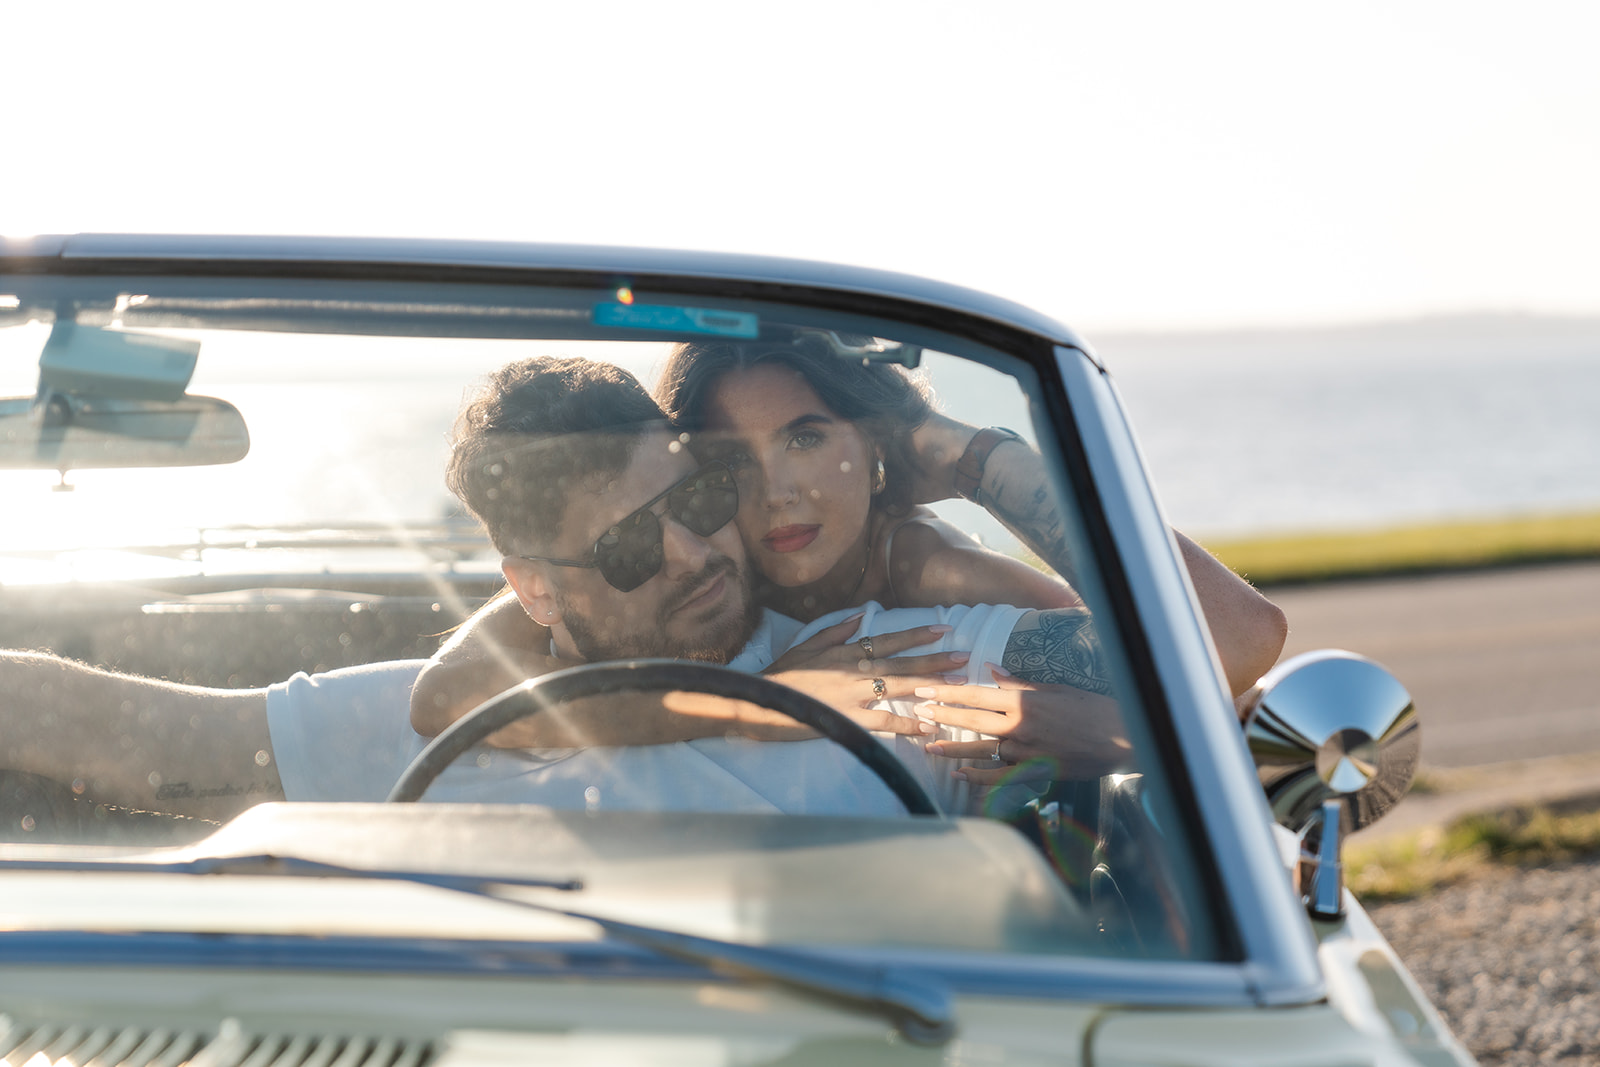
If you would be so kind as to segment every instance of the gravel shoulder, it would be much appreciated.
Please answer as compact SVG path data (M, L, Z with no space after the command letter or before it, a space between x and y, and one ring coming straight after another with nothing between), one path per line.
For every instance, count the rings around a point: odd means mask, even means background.
M1600 856L1584 861L1538 868L1492 868L1470 882L1445 888L1420 899L1372 906L1368 911L1456 1035L1486 1067L1540 1064L1600 1064Z

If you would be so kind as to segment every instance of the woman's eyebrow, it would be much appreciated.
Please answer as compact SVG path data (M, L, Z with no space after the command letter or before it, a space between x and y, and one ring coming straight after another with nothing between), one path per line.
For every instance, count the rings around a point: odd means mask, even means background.
M778 434L786 434L811 425L832 425L836 420L828 415L819 413L807 413L792 419L778 430Z

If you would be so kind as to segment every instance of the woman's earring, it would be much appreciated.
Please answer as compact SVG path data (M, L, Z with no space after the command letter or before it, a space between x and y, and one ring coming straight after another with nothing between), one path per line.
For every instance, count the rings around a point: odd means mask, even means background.
M886 468L883 460L880 456L876 461L871 493L875 496L883 492L886 487Z

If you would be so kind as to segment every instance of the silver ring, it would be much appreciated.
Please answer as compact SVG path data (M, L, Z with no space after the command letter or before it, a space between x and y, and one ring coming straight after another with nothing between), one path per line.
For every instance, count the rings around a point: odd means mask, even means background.
M865 657L869 660L875 658L872 639L870 636L864 636L856 642L862 651Z
M875 677L871 681L874 697L881 700L886 696L887 688L885 680L880 677Z
M1001 753L1002 740L997 740L995 748L990 757L991 761L997 763L1004 762Z

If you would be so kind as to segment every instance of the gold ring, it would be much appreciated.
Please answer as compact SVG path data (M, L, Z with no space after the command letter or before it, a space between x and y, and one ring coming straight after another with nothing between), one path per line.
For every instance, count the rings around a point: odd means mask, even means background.
M872 639L870 636L865 636L856 641L864 655L869 660L875 658Z
M887 688L885 680L880 677L876 677L871 680L873 692L876 699L882 699L886 696Z
M1004 762L1001 755L1002 740L997 740L995 748L990 757L991 761L996 762Z

